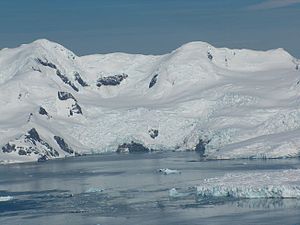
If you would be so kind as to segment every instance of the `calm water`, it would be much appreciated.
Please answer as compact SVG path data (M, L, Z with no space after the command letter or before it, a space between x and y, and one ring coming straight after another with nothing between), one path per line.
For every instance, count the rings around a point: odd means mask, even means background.
M300 159L280 160L241 160L219 161L201 161L199 156L195 152L173 153L165 153L122 155L115 154L91 156L50 161L43 163L36 163L0 166L0 197L13 196L13 200L5 201L0 201L0 225L33 225L63 225L67 224L78 225L129 225L176 224L180 225L211 224L300 224L300 200L293 199L245 200L221 199L202 200L197 198L192 194L186 197L174 199L169 197L168 192L173 187L177 188L183 192L192 193L193 191L190 187L200 184L202 179L212 177L221 176L228 172L241 171L255 171L300 168ZM156 171L161 168L168 168L181 170L181 174L163 175Z

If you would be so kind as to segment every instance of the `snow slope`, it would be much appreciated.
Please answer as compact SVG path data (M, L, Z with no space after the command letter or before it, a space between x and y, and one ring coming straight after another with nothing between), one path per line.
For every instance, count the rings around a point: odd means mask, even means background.
M44 39L12 49L1 49L0 54L0 157L1 163L34 161L78 155L111 151L126 152L157 150L195 150L209 158L220 159L243 158L265 158L298 157L300 148L300 111L299 107L300 79L300 62L282 49L271 50L266 52L247 50L219 49L203 42L188 43L168 54L158 56L117 53L79 57L59 44Z

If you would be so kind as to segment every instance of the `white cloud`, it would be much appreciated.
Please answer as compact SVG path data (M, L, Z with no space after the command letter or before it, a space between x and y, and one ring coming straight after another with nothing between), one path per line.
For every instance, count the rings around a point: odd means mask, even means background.
M285 7L296 4L300 3L300 0L266 0L262 2L254 5L249 6L248 9L253 10L258 10L271 9Z

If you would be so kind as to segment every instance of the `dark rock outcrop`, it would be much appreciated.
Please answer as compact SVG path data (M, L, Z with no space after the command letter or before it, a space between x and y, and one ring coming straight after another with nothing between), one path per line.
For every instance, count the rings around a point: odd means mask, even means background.
M25 135L25 139L29 140L30 141L35 145L36 145L36 142L40 142L41 140L39 135L35 128L33 128Z
M42 140L41 141L40 143L45 146L48 150L46 155L54 157L58 157L59 155L58 151L56 150L52 147L46 142Z
M71 93L67 92L60 91L59 90L58 95L59 100L63 100L62 101L69 99L73 99L76 103L77 101L73 95Z
M57 69L56 72L57 76L60 77L60 78L64 83L68 85L74 90L77 92L80 90L66 77L66 76L62 74L60 70Z
M125 143L121 145L118 146L117 153L122 153L126 152L133 153L146 153L151 151L152 150L148 148L139 143L133 142L133 141L130 143Z
M77 102L77 101L74 96L70 93L69 92L65 92L59 91L58 94L58 98L63 101L68 99L72 99L76 102L73 104L72 105L70 111L70 116L72 116L75 114L73 113L78 114L82 114L82 110L80 106Z
M49 115L47 111L42 107L40 105L39 112L40 115L45 115L49 117Z
M40 73L43 72L38 68L36 68L32 66L32 70Z
M148 130L148 132L151 138L154 139L158 136L159 133L157 129L152 129Z
M14 151L16 151L16 146L17 145L8 143L2 147L2 151L5 153L10 153Z
M158 76L158 74L154 75L149 84L149 88L151 88L156 84Z
M35 128L32 128L25 136L25 141L29 141L30 142L34 145L36 146L38 142L39 143L44 146L47 150L47 153L45 153L49 156L55 157L59 156L59 153L51 146L45 141L41 139L38 133ZM27 148L27 151L26 151L29 155L32 151L32 149L31 148Z
M195 151L199 154L201 155L199 156L204 156L205 154L206 145L210 142L210 140L204 141L206 140L200 139L198 143L195 147Z
M36 58L36 61L40 64L44 66L45 66L49 67L53 69L57 69L56 65L50 62L49 63L47 59L45 59L43 60L39 58Z
M76 101L74 105L73 103L71 110L70 108L70 113L71 117L74 113L77 114L81 114L82 116L82 110L78 103Z
M115 86L120 85L121 82L128 77L128 75L123 73L124 74L119 74L112 76L102 77L98 79L96 84L98 87L105 86Z
M77 92L80 90L68 79L68 77L61 73L61 72L57 67L56 65L50 62L49 63L47 59L43 60L39 58L36 58L36 61L40 64L44 66L46 66L56 70L56 73L59 78L66 84L70 86L71 88Z
M10 141L15 143L13 144L12 145L9 141L5 146L2 147L2 151L6 153L10 153L14 151L17 151L19 155L20 155L24 156L33 154L40 155L44 155L48 158L52 158L60 156L58 155L60 154L45 141L41 138L39 134L35 128L33 128L30 130L24 135L19 138L12 141Z
M39 159L38 157L38 162L44 162L48 160L49 158L46 156L48 155L45 155L41 156Z
M30 122L33 116L33 113L30 113L28 117L27 122Z
M74 152L74 150L70 147L68 145L64 140L64 139L58 136L54 136L54 138L55 140L62 150L70 154L73 154Z
M81 77L79 73L77 72L74 73L75 78L75 82L76 81L83 87L89 86Z
M19 155L27 155L27 153L24 149L20 149L18 152Z
M207 56L209 60L212 60L213 58L212 54L209 52L207 52Z

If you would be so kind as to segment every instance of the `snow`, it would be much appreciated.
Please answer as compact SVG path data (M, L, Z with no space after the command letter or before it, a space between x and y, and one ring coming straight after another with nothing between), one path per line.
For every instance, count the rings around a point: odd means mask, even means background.
M203 143L205 150L204 155L211 159L260 158L275 158L298 157L300 152L300 113L299 109L300 73L296 68L300 61L282 49L258 51L239 49L216 48L205 42L196 42L188 43L170 53L163 55L138 55L122 53L100 54L79 57L59 44L43 39L11 49L1 49L0 55L0 163L6 163L35 161L50 152L46 148L26 140L26 134L30 129L35 128L43 141L58 152L58 156L48 155L47 158L61 158L74 155L62 149L53 138L58 135L77 154L86 154L116 151L121 144L134 142L153 150L196 150L198 143ZM99 78L112 77L119 74L129 75L117 85L96 85ZM67 92L73 95L75 99L61 100L57 98L60 91ZM8 143L16 145L17 150L6 153L1 148ZM40 106L46 110L49 117L38 113ZM154 138L150 136L152 130L157 130L158 135ZM82 86L78 81L78 75L87 85ZM149 88L150 81L156 76L156 82ZM20 147L25 149L24 155L19 154ZM30 153L30 147L38 149L34 153ZM78 106L83 111L78 114Z
M203 198L209 197L213 197L220 198L218 197L244 198L248 199L255 198L300 198L300 172L299 168L294 170L290 170L262 172L234 173L227 174L223 177L211 178L202 181L200 185L196 187L197 196Z

